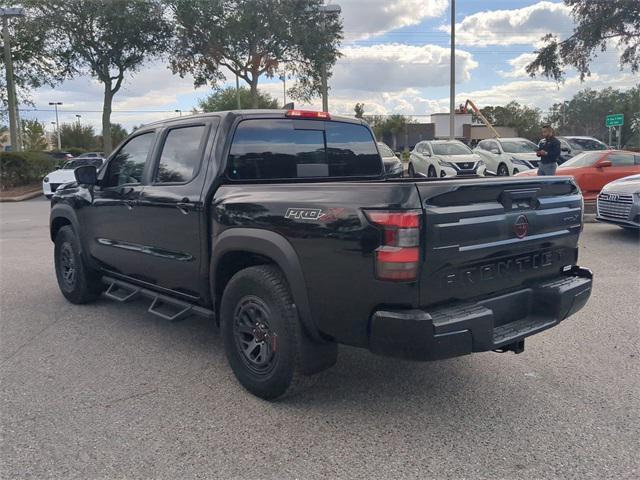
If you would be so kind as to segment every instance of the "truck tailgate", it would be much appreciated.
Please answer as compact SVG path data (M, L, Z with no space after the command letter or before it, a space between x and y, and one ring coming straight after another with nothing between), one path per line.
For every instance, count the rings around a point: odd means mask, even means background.
M425 213L424 264L420 279L420 306L426 306L451 301L471 299L492 293L505 292L525 286L530 282L543 278L557 276L565 266L575 265L577 258L577 243L582 224L582 197L571 177L468 179L420 182L416 183Z

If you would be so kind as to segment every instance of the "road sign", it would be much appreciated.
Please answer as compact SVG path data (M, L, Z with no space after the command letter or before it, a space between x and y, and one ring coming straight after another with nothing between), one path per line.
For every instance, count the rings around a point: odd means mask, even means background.
M624 115L622 114L613 114L611 115L607 115L606 117L605 124L607 127L622 126L624 123Z

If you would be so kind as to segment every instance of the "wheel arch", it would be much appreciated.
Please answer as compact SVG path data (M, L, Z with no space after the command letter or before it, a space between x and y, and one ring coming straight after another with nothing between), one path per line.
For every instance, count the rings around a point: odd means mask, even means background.
M51 241L55 241L55 238L58 232L63 226L70 225L76 233L79 231L77 218L74 211L70 206L63 204L59 204L52 207L50 215L50 237Z
M317 340L323 340L312 318L303 271L298 257L293 247L286 238L279 234L271 231L252 228L232 228L225 231L214 240L212 247L212 255L210 269L210 289L215 310L218 311L222 294L227 283L234 274L246 267L263 264L275 264L283 272L288 284L302 324L306 332L313 338Z

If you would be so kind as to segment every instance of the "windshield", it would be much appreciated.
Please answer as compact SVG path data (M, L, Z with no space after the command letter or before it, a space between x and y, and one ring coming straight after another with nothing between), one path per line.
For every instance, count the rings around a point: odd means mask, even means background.
M583 152L576 155L562 164L561 167L577 167L590 166L594 164L600 157L601 159L602 154L598 152Z
M472 152L466 145L456 142L449 143L435 143L431 144L435 156L436 155L465 155L472 154Z
M597 151L606 150L607 146L603 143L595 139L569 138L565 139L572 149L581 150Z
M521 140L517 141L501 141L502 147L505 153L529 153L537 151L538 149L537 145L532 142L528 140Z
M390 147L383 143L378 143L378 148L382 157L395 157L395 153L392 151Z

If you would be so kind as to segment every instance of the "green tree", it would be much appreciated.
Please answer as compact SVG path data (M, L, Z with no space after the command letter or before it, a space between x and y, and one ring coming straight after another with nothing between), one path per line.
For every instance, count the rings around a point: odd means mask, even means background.
M634 130L633 118L640 112L640 84L626 91L617 90L610 87L602 90L585 89L579 92L569 100L561 103L557 103L552 106L545 121L553 125L559 134L568 135L582 135L593 136L608 143L608 129L605 125L605 118L608 114L617 113L623 113L625 121L622 129L621 144L638 144L637 134Z
M57 62L51 62L51 45L46 33L46 27L40 18L30 15L24 17L11 19L8 23L9 36L11 40L11 48L14 72L14 82L19 103L32 104L30 97L30 91L45 85L53 86L64 78L67 72L65 66ZM2 106L0 113L0 117L4 118L8 104L4 55L1 54L4 48L2 37L0 34L0 102Z
M564 0L565 4L571 8L571 13L576 25L571 36L561 41L551 33L542 38L546 44L536 52L536 58L525 68L532 77L539 73L547 77L558 81L564 79L564 72L567 66L576 67L582 81L590 72L589 65L599 50L605 51L609 42L614 41L622 51L619 61L621 67L627 65L631 67L632 72L637 72L640 67L640 0Z
M73 148L79 148L87 150L95 148L96 144L95 131L93 127L89 125L84 125L77 122L72 123L65 123L61 124L60 129L61 144L64 149Z
M354 107L355 117L357 118L361 118L361 120L364 116L364 106L366 106L362 103L356 103Z
M333 15L325 16L320 10L322 0L165 0L172 10L176 23L176 37L172 51L171 64L174 73L193 75L196 87L208 84L214 87L226 79L224 69L236 75L249 85L252 99L250 106L255 109L259 104L258 83L261 76L273 77L286 66L287 75L297 78L297 85L288 91L293 98L308 99L320 92L321 66L325 61L329 72L339 55L338 46L342 38L342 25L340 19Z
M198 102L199 108L205 112L213 112L218 111L233 110L237 108L237 104L236 91L235 87L229 87L214 92ZM258 91L258 102L257 106L251 108L258 108L273 109L278 108L278 101L265 92ZM251 91L244 87L240 87L239 91L240 97L240 103L242 108L248 108L252 103Z
M21 121L22 135L23 147L25 150L36 151L40 151L45 150L48 146L48 144L45 133L45 125L36 119L32 120L25 120L27 119Z
M480 110L490 123L495 126L502 126L514 128L519 136L535 141L540 138L541 118L541 113L539 109L520 105L517 101L513 101L504 106L488 106L481 109ZM478 120L474 114L474 120Z
M102 131L105 152L109 153L112 148L110 129L113 97L120 90L126 73L137 71L145 60L164 52L171 36L171 28L160 0L24 0L23 4L30 8L30 13L47 27L47 41L52 47L54 60L64 65L73 74L88 74L100 81L104 88L103 100Z
M121 124L115 123L112 124L110 129L111 133L111 137L113 141L113 145L116 146L127 138L129 134L125 128Z
M406 134L406 125L414 121L408 117L398 114L394 114L387 116L364 116L363 119L370 125L373 130L377 140L390 142L394 152L397 148L399 139ZM408 148L405 135L405 141L403 141L405 148Z

